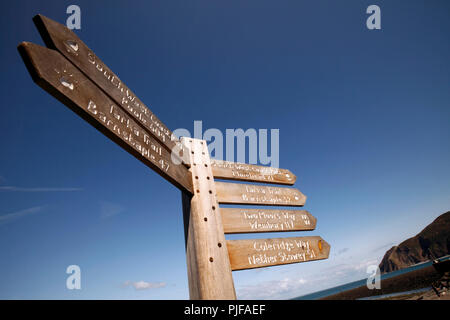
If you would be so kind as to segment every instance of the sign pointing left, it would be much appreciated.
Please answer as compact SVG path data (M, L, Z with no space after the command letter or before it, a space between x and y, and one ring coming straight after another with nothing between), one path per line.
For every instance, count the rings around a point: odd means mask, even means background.
M42 15L36 15L33 20L47 47L57 51L72 63L85 74L85 76L105 92L113 101L124 109L133 119L139 123L164 147L171 152L177 145L178 151L182 149L179 140L156 116L120 79L109 67L105 65L97 55L72 31L65 26L57 22Z
M37 84L72 110L112 140L163 177L182 190L193 194L191 174L183 164L175 164L172 160L170 151L166 148L143 128L141 123L137 122L111 99L98 87L58 52L29 42L23 42L18 49L33 79Z

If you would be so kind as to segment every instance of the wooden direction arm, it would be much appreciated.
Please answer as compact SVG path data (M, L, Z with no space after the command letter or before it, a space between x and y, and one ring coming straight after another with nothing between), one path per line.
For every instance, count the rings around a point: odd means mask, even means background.
M271 167L267 166L263 166L219 160L211 160L211 164L213 172L215 178L220 179L244 181L263 182L263 183L278 184L293 185L296 181L296 177L290 170Z
M142 125L133 119L74 66L56 51L29 42L25 42L19 45L18 49L32 78L37 84L120 146L180 189L189 193L193 194L191 174L183 164L173 163L171 153L143 129Z
M158 118L120 79L76 34L65 26L57 22L42 15L36 15L33 20L47 47L57 51L70 61L88 78L100 88L118 105L124 109L135 121L139 122L146 131L165 148L171 152L176 145L181 151L180 142L178 139Z

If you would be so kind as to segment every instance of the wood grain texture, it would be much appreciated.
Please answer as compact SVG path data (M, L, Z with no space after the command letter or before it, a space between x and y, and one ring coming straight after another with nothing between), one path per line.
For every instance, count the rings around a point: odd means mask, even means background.
M220 208L223 224L225 234L244 233L276 232L297 231L307 231L315 229L317 219L311 215L308 211L304 210L270 209L255 209L233 208Z
M211 163L214 177L220 179L225 179L243 181L249 181L269 183L279 184L292 185L296 182L296 177L290 170L270 167L239 163L227 161L215 160L211 160Z
M33 20L47 47L58 51L67 59L73 63L88 78L102 89L116 104L122 108L152 136L156 140L170 152L178 145L178 149L181 150L178 139L164 124L120 79L76 34L65 26L57 22L42 15L36 15Z
M312 236L308 237L292 237L284 238L262 239L234 240L227 240L227 244L230 260L232 270L240 270L264 267L287 264L312 261L316 260L327 259L330 251L330 245L318 236Z
M192 194L192 181L191 174L184 165L172 162L171 153L143 129L142 125L133 119L82 73L58 52L32 43L25 42L17 47L34 81L42 88L68 107L93 126L153 170L182 190ZM64 131L58 134L64 135Z
M193 178L194 194L191 198L183 193L183 209L185 229L187 263L190 299L227 300L236 298L226 242L223 229L219 206L216 197L216 191L211 169L206 141L194 139L183 138L182 142L190 149L192 178Z
M220 182L216 181L217 196L219 203L228 204L268 205L277 206L303 206L306 201L306 196L301 193L298 189L292 188L283 188L277 187L256 185L232 183Z

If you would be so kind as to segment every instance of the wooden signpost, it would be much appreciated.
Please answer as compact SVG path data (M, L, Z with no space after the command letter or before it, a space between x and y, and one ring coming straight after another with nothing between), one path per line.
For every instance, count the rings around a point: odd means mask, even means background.
M295 237L283 238L261 239L239 240L228 240L227 245L229 252L231 266L232 270L238 270L256 268L310 261L324 259L328 258L330 247L322 238L317 237Z
M222 223L224 227L225 234L242 233L280 232L293 231L309 231L315 229L317 219L311 215L308 211L304 210L269 209L254 209L232 208L221 208Z
M236 299L232 271L325 259L329 257L330 245L319 236L258 239L226 240L225 234L238 233L311 231L315 229L317 220L308 211L289 209L222 208L219 204L302 207L306 201L306 196L293 187L278 187L272 184L294 185L296 177L290 170L210 159L206 141L188 138L178 139L134 93L68 28L39 14L34 21L48 48L26 42L19 45L18 49L32 78L37 84L127 151L181 190L182 198L189 291L190 299ZM220 182L215 179L265 183L269 185Z
M283 188L270 186L266 186L234 183L216 182L217 192L219 203L228 204L248 204L277 206L304 206L307 197L300 192L300 191L294 188Z
M296 176L291 172L289 170L276 168L246 164L217 160L211 160L212 169L215 178L222 179L226 179L242 181L248 181L280 184L293 185L296 180Z

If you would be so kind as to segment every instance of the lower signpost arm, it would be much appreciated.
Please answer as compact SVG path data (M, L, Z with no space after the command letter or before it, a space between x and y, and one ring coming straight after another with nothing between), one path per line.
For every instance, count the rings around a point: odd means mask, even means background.
M210 159L206 141L188 138L183 138L182 142L188 147L190 153L194 195L189 195L182 192L183 214L185 230L186 253L190 299L197 300L235 300L236 296L226 242L216 194L214 180L211 168Z

